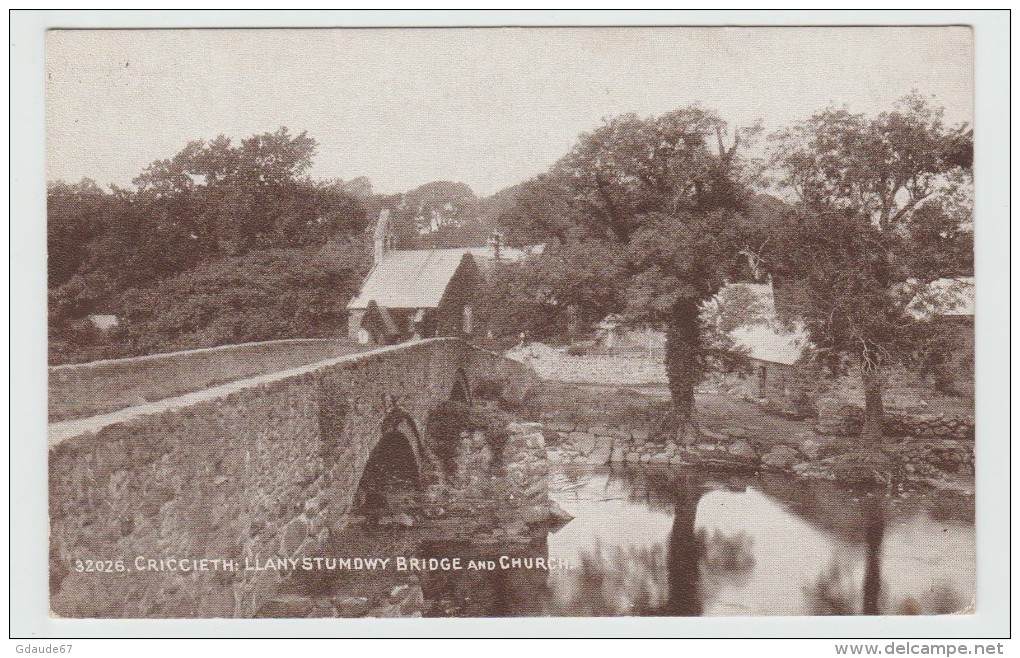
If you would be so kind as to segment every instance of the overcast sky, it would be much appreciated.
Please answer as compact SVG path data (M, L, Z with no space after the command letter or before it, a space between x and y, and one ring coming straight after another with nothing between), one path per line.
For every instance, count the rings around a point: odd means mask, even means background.
M402 192L433 180L463 181L484 196L538 174L565 153L580 133L596 127L603 118L630 111L649 116L695 102L716 110L733 125L748 125L759 119L772 130L833 104L864 112L880 112L914 87L945 105L950 121L971 121L973 86L971 31L957 28L628 28L538 29L53 31L47 38L47 173L50 180L76 181L85 177L126 186L151 161L172 156L190 140L223 134L236 139L286 126L293 132L306 131L320 143L311 174L318 178L370 177L377 192Z

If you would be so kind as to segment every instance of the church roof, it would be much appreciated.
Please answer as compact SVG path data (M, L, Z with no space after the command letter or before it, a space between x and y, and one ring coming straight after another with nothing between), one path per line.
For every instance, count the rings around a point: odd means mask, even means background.
M474 261L468 248L452 249L400 250L387 252L379 263L374 266L367 277L359 294L347 304L347 309L365 309L372 300L381 307L392 308L434 308L438 306L451 279L465 258Z

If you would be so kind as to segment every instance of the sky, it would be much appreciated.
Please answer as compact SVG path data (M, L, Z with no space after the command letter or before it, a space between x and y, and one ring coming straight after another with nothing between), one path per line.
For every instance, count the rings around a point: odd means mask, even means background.
M603 119L630 111L646 117L694 103L717 110L733 127L762 121L767 131L781 128L832 104L871 114L885 109L914 88L944 105L949 122L973 120L972 31L967 27L825 28L536 28L237 30L65 30L48 32L46 70L47 179L75 181L84 177L125 186L153 160L171 157L189 141L225 135L237 139L287 126L294 133L305 131L319 142L311 176L347 180L367 175L377 192L396 194L437 179L465 182L482 197L543 172L569 149L581 133L596 128Z

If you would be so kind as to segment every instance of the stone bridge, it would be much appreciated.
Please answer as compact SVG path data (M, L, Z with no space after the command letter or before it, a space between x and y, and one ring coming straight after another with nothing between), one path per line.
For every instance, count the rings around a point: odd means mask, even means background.
M436 338L372 350L217 386L189 394L87 418L53 423L49 426L50 585L52 614L73 617L232 617L253 615L282 582L278 571L246 571L246 556L293 558L318 554L329 537L346 527L366 466L381 459L384 467L401 452L412 455L417 472L424 478L442 478L426 422L435 408L451 399L470 403L474 385L498 380L506 397L521 396L533 380L529 368L453 338Z

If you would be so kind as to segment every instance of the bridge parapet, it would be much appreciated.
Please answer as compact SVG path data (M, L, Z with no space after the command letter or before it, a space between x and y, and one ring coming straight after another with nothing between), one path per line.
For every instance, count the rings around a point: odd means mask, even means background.
M428 413L451 396L458 386L492 378L505 383L508 390L522 390L532 378L528 368L455 339L439 338L386 347L240 381L99 416L50 424L50 510L51 608L56 615L80 617L181 617L250 616L272 595L281 579L278 571L246 571L246 561L314 555L330 535L344 528L364 467L382 435L384 423L395 411L406 416L423 434ZM113 565L110 573L79 571L89 562ZM187 559L189 572L169 567L166 558ZM430 448L425 439L418 448L427 458Z

